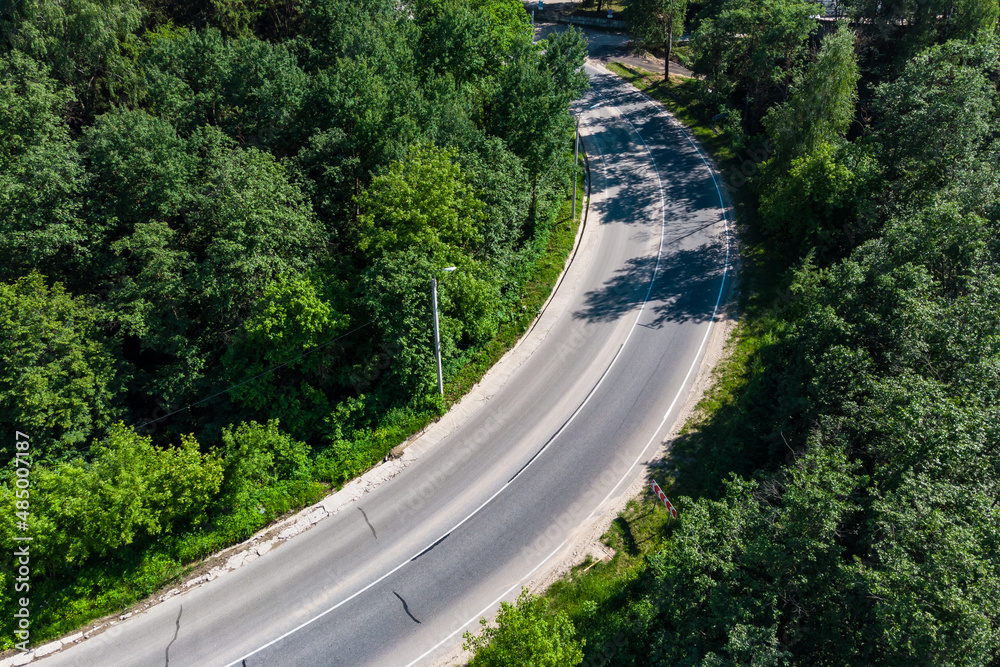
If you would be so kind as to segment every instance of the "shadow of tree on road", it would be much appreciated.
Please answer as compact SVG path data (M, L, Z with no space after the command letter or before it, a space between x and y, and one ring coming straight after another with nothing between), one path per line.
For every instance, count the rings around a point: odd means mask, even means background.
M655 256L633 258L599 289L586 293L586 307L574 313L574 317L592 322L607 322L614 321L641 306L648 292L647 315L643 317L642 325L657 328L668 322L703 322L711 319L722 276L726 249L723 239L716 238L694 248L680 249L667 247L657 269ZM648 285L655 269L656 276L651 290Z

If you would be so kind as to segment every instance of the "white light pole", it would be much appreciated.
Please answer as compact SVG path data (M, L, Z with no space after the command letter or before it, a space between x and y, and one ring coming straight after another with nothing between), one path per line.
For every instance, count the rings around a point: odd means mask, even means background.
M432 278L432 301L433 321L435 341L435 353L436 359L438 388L440 395L444 396L443 387L443 379L440 346L440 340L439 321L437 297L437 283L436 272L450 272L456 270L457 267L452 266L436 271Z

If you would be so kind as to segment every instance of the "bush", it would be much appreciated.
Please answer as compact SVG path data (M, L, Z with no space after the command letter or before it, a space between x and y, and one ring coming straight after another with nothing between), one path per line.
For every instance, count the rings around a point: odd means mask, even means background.
M544 599L534 596L525 587L518 598L515 606L502 601L496 627L489 627L485 618L480 621L484 629L480 635L475 637L466 631L464 648L475 652L473 659L469 662L469 667L560 667L578 665L583 661L583 641L575 639L576 630L568 617L563 611L551 616L548 612L548 604Z

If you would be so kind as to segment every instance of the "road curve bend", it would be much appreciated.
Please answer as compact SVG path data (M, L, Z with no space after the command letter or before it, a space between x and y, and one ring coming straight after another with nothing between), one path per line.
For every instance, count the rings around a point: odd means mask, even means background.
M535 330L523 341L532 351L503 361L516 366L492 395L476 404L453 430L390 479L335 515L235 571L162 602L92 638L39 661L42 666L231 666L427 665L453 647L482 615L489 615L562 548L568 536L606 500L622 492L674 422L694 380L713 323L728 287L731 238L721 184L685 130L665 111L603 68L587 65L592 88L575 106L591 165L591 213L574 260Z

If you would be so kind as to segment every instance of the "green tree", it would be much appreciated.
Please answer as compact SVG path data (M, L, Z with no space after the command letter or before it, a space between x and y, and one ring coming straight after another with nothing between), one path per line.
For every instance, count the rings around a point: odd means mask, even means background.
M482 232L484 257L499 270L499 277L511 275L508 271L518 256L517 252L523 239L522 227L527 218L531 197L531 185L524 165L506 146L501 139L477 134L469 146L457 156L468 182L474 188L476 197L484 203Z
M687 9L687 0L630 0L626 5L626 19L629 23L630 32L638 43L653 47L662 47L665 55L664 77L669 76L669 64L674 38L683 35L684 19Z
M300 185L292 179L284 166L268 153L252 148L223 153L220 160L206 167L206 194L192 231L204 249L204 259L198 264L196 283L201 302L206 309L205 320L214 323L217 331L229 330L242 319L268 286L282 275L301 272L315 263L324 246L322 230Z
M300 135L300 116L308 86L308 77L299 66L297 59L286 45L266 42L254 39L244 39L227 44L226 77L220 82L223 102L220 110L222 117L221 127L232 137L244 144L267 149L280 156L292 154L306 138Z
M145 11L139 0L26 0L10 4L0 17L0 39L8 49L20 51L40 62L47 63L55 80L74 87L80 110L85 115L91 117L107 109L116 97L131 90L133 72L129 57L129 50L135 40L134 33L141 27Z
M414 80L407 74L395 79L374 59L345 59L334 66L323 69L314 74L303 112L314 123L307 131L310 137L299 158L304 170L315 182L313 198L317 212L324 218L333 241L344 252L353 252L357 242L356 225L359 212L356 201L378 169L405 157L407 148L419 134L410 110L417 105Z
M231 78L232 42L227 42L217 29L196 30L162 25L147 33L139 48L137 57L141 65L137 95L150 114L168 121L181 136L188 136L200 125L220 126L234 110L224 100L223 82Z
M765 229L794 249L817 244L824 250L836 248L846 235L838 233L856 214L856 203L868 195L878 169L867 150L860 146L847 144L844 138L855 113L859 73L853 49L854 34L846 25L840 25L836 32L826 37L816 58L792 84L787 102L771 108L762 121L771 139L772 155L763 166L757 185L760 195L760 218Z
M754 128L761 113L779 88L782 93L805 51L807 38L815 31L814 5L804 0L725 0L716 14L706 17L692 36L692 48L696 55L695 72L706 75L706 83L715 99L725 99L734 92L743 99L744 110L742 116L748 128Z
M870 151L859 145L843 143L839 145L821 143L800 157L793 157L785 175L766 174L771 180L760 188L759 217L762 227L792 251L807 252L809 248L816 248L823 252L840 251L853 241L851 225L858 217L861 204L876 188L879 166ZM777 171L776 163L767 162L766 172Z
M476 197L455 160L455 152L422 145L412 147L406 159L392 164L384 173L374 178L371 185L359 199L361 236L359 248L375 256L383 253L410 248L421 248L429 254L435 254L447 247L470 253L477 250L482 241L481 234L483 204Z
M481 619L482 631L477 637L466 631L464 647L475 652L469 667L557 667L579 665L583 660L583 642L576 639L573 624L563 612L551 614L545 599L533 596L527 589L523 589L514 605L502 601L497 617L497 626L490 626L485 618Z
M472 5L485 14L488 33L488 44L492 46L491 55L487 57L487 73L498 71L508 55L518 47L531 41L533 32L528 14L524 10L523 4L514 0L473 0Z
M569 142L573 131L573 122L568 112L568 106L589 84L582 64L586 56L586 40L581 32L572 28L548 38L541 46L545 51L540 54L536 48L518 47L500 74L496 92L484 107L485 129L488 133L501 138L524 165L532 182L532 214L536 214L538 189L543 176L549 174L554 162Z
M139 363L135 366L136 383L149 393L170 403L181 399L190 382L203 370L205 354L193 332L198 330L196 296L192 283L196 264L194 253L184 247L182 234L161 220L136 224L131 234L113 243L111 247L116 256L116 267L119 277L108 295L106 308L120 327L120 336L139 340L140 352L138 362L144 350L162 356L162 366L146 368L147 364Z
M998 59L997 47L988 41L972 43L954 40L925 50L909 62L897 80L880 84L875 93L879 121L876 127L876 138L882 153L880 160L886 167L886 177L893 182L892 199L906 205L925 206L935 192L958 179L961 172L977 170L991 141L997 117L996 86L989 78L995 75Z
M836 32L826 37L814 63L810 64L802 74L796 76L790 88L787 102L771 108L762 122L774 144L774 155L768 164L770 169L776 169L780 172L788 167L793 158L812 154L822 143L835 145L843 139L854 117L857 98L857 84L860 77L853 47L854 33L844 24L840 24Z
M66 292L59 282L49 287L41 274L33 273L11 284L0 283L0 420L31 434L36 461L57 460L73 454L90 438L101 435L119 413L123 382L113 348L101 331L97 312Z
M909 60L928 47L951 39L970 40L995 32L1000 9L997 0L892 0L884 3L871 0L849 0L843 3L855 20L862 37L862 46L867 60L875 71L887 78L893 78Z
M367 360L363 357L355 370L357 375L369 378L370 383L382 377L382 382L387 388L386 395L396 399L404 399L429 393L434 385L435 372L431 324L430 282L435 270L448 265L446 261L431 259L423 249L407 248L384 254L374 260L361 276L359 286L360 302L370 314L382 343L381 350L376 344L367 349ZM439 294L442 358L446 360L456 355L455 324L450 317L451 300L446 280L442 280ZM392 357L388 363L379 359L385 355Z
M285 276L266 288L262 297L253 307L234 342L222 359L227 383L236 384L271 370L266 376L237 388L231 393L232 399L260 414L267 414L279 419L294 436L305 439L318 435L332 409L326 391L330 389L334 379L333 369L338 361L336 348L324 348L338 332L348 327L349 317L336 312L330 302L323 299L315 282L306 277Z
M470 3L457 0L422 0L415 4L417 23L420 29L420 39L416 53L420 59L422 67L438 74L450 73L458 83L464 83L481 76L486 65L486 55L490 49L486 15L474 9Z
M277 483L284 481L306 481L309 471L308 447L281 431L277 420L270 420L264 425L254 422L241 423L235 430L231 427L222 430L222 453L224 465L224 477L218 503L223 511L231 511L246 508L254 509L259 496Z
M6 258L0 270L0 279L13 280L35 269L70 280L86 235L81 216L86 175L63 118L71 97L59 89L40 63L15 50L0 57L0 252Z
M168 533L204 520L209 503L219 491L223 469L221 461L210 455L200 453L198 443L190 436L182 437L179 446L161 450L154 447L149 438L141 436L120 424L112 428L108 436L91 447L89 462L77 459L33 468L31 503L33 538L32 549L39 567L50 573L84 562L91 557L113 557L116 550L159 534ZM13 519L5 517L0 533L6 546L12 545ZM15 503L13 484L3 487L0 503L7 509Z
M136 224L159 220L176 221L183 213L189 201L196 171L196 162L187 145L168 121L139 110L117 109L99 117L85 133L81 146L88 163L88 171L92 176L90 181L91 221L88 249L93 259L90 275L92 279L116 272L110 251L110 245L131 233Z

